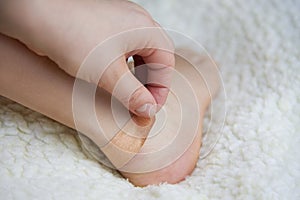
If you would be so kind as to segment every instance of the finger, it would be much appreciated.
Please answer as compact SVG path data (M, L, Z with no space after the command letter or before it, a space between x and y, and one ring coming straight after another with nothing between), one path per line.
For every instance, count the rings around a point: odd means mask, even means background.
M139 116L148 118L154 116L156 112L156 102L155 100L147 88L143 86L139 80L137 80L135 76L128 69L125 57L121 57L112 63L106 70L100 80L99 86L111 93L115 97L127 108L133 113Z
M149 49L145 49L138 53L138 55L142 56L143 61L146 63L147 67L147 87L155 99L160 108L165 102L169 92L169 89L171 85L173 67L175 64L175 60L173 52L170 50L164 50L154 49L156 50Z
M156 111L159 111L161 107L165 104L167 97L169 93L169 88L153 86L149 85L148 84L147 88L153 96L155 99L157 103Z

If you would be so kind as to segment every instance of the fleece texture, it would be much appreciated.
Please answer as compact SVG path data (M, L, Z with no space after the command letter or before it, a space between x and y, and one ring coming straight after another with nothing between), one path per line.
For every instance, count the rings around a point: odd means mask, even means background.
M7 99L0 97L0 199L73 199L198 199L266 199L295 200L300 199L300 53L300 1L284 0L267 1L251 0L247 1L229 0L220 1L214 0L171 0L161 1L157 0L145 1L136 1L149 11L162 26L181 32L201 43L220 65L225 90L215 99L213 113L216 117L211 122L209 114L205 120L205 127L211 126L210 138L221 136L213 151L206 157L198 161L195 171L184 181L175 185L164 184L142 188L135 187L113 170L102 165L85 153L81 146L75 131ZM219 126L222 122L222 129L214 128Z

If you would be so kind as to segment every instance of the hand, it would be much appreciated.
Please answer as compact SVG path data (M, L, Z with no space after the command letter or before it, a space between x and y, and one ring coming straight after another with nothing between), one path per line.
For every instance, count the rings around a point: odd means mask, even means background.
M70 75L97 84L115 96L132 112L140 116L147 117L153 116L165 101L168 93L171 80L171 69L175 65L172 42L161 28L144 9L132 2L121 0L86 0L82 1L76 0L61 0L45 1L31 0L17 1L5 0L0 3L0 32L20 41L37 54L47 56ZM134 54L138 63L146 63L147 67L137 71L146 73L146 88L130 73L126 64L126 59ZM100 43L96 52L97 61L92 69L104 74L99 79L94 71L88 70L78 73L86 56Z

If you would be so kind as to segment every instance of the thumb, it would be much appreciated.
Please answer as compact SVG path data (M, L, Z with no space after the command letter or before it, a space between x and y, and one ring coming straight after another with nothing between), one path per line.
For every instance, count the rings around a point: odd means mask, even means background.
M132 74L128 68L125 57L121 57L112 63L105 71L99 82L99 86L106 90L119 100L123 105L133 113L139 116L149 118L154 116L156 112L156 102L154 98L147 88L143 86L139 80Z

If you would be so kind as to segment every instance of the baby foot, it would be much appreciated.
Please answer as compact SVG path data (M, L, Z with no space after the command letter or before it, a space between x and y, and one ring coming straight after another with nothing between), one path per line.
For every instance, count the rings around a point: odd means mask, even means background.
M145 146L159 149L170 140L170 136L163 136L155 142L149 140L153 139L149 137L141 139L135 139L131 138L125 133L121 131L109 145L111 153L105 148L100 149L105 153L122 175L135 185L140 186L145 186L151 184L156 184L164 182L172 183L176 183L184 179L187 175L191 174L198 160L201 143L202 133L202 124L205 111L213 98L216 94L219 86L219 81L218 70L212 61L208 57L204 57L188 49L182 49L177 51L176 61L176 65L175 69L188 80L195 94L197 103L199 104L199 118L197 118L198 127L195 135L190 134L190 142L183 152L178 152L180 144L171 143L168 145L177 145L165 154L158 152L154 157L148 156L149 152L145 151ZM166 103L165 108L169 113L168 117L173 119L178 111L172 106L175 102L171 92ZM168 127L164 127L162 132L173 132L176 137L176 125L174 122ZM150 130L153 125L153 118L145 127L146 132ZM123 166L118 162L117 166L114 162L125 157L127 162L122 162ZM177 85L178 89L181 89L182 84ZM189 137L189 133L184 133L185 137ZM139 124L136 125L132 124L130 125L140 127ZM192 98L189 94L186 98ZM121 155L128 155L129 151L130 157ZM192 105L181 105L184 107ZM157 120L161 120L158 115ZM117 136L122 134L122 137ZM189 130L192 132L196 130ZM116 138L120 139L118 142ZM142 127L136 134L142 129ZM189 60L192 64L188 62Z
M172 147L169 155L160 152L149 162L147 155L152 155L144 150L159 149L163 149L160 145L172 140L162 139L158 142L153 142L152 138L159 138L160 134L149 137L148 133L152 131L156 124L160 122L159 118L149 120L142 120L134 118L126 124L121 130L116 126L112 125L110 107L106 104L110 102L101 91L96 94L95 109L98 110L96 117L98 121L104 124L104 128L110 129L113 134L109 136L108 144L103 145L103 136L99 132L98 124L90 124L91 113L87 113L87 118L82 117L79 130L93 140L103 151L124 177L128 178L134 185L143 186L150 184L157 184L163 182L176 183L182 180L193 171L198 159L202 132L201 132L204 113L212 98L217 92L219 80L218 71L208 57L202 57L198 54L190 50L180 50L178 54L183 56L176 56L176 70L187 79L193 90L194 95L183 97L184 102L190 99L196 100L198 104L196 117L191 116L191 122L196 118L198 126L196 130L192 130L181 133L183 135L194 136L188 139L192 141L186 146L185 151L175 151L182 146L171 143L165 147ZM0 72L0 94L24 105L72 128L79 128L74 123L74 111L73 98L74 78L68 75L58 68L56 64L44 57L37 56L17 41L4 36L0 34L0 57L1 63ZM177 113L178 106L173 107L175 101L171 99L176 97L176 93L171 93L166 104L166 112L173 112L174 115L167 115L167 119L172 119ZM177 131L176 129L179 124L172 126L168 126L168 129L162 129L162 133L171 133ZM174 90L181 91L181 82L174 82ZM183 107L189 108L190 104L182 104ZM190 131L198 134L193 135L189 134ZM168 160L171 156L172 160ZM186 61L191 61L193 64ZM131 135L127 134L129 131Z

